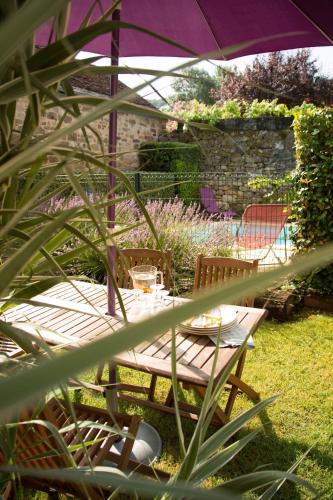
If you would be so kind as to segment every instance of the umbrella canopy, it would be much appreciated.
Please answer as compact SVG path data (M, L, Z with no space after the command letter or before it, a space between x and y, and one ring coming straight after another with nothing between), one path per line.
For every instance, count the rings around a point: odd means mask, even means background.
M258 42L234 52L229 58L252 54L295 48L331 45L333 38L333 0L175 0L122 0L121 11L121 20L158 33L188 48L195 55L216 51L234 45L251 40L260 39ZM127 30L121 38L119 48L119 57L134 56L189 56L189 52L155 39L148 35L132 30ZM92 0L72 0L72 12L69 24L69 32L77 30L92 4ZM85 46L85 50L110 57L110 35L102 35ZM110 7L112 0L100 0L93 11L92 22L102 14L102 10ZM37 42L43 45L48 42L50 29L47 25L40 31Z

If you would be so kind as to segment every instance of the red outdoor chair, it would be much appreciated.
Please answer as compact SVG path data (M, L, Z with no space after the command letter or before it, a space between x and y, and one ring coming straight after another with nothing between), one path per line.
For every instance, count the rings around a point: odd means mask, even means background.
M266 253L258 260L264 260L271 251L277 260L282 264L282 260L277 254L273 247L281 232L284 231L284 240L285 260L287 260L286 233L285 225L290 214L290 207L285 204L253 204L247 206L244 211L240 225L237 231L236 238L238 249L242 248L251 250L258 249L263 249Z

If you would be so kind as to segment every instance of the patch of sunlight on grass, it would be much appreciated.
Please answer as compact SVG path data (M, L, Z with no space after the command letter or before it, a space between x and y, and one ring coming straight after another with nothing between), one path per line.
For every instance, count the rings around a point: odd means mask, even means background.
M332 351L333 329L333 315L304 312L292 321L284 324L268 321L259 329L255 337L256 349L248 352L243 379L259 391L262 399L275 394L280 395L277 401L238 434L242 436L259 426L263 426L262 432L222 471L206 482L207 487L215 486L224 480L242 474L249 473L263 466L269 469L287 470L306 450L313 446L308 456L298 468L298 474L310 481L319 488L328 492L323 498L332 498L333 482L332 426L333 380L333 355ZM158 429L163 442L163 452L157 466L173 474L178 469L180 458L177 431L174 417L150 409L121 402L120 407L121 411L137 414ZM148 385L150 377L144 373L120 367L118 373L120 381L142 385ZM305 491L286 484L275 498L294 500L305 498ZM83 403L105 407L105 398L101 395L84 390L80 392L80 398ZM166 398L170 385L169 380L158 378L157 397L161 402ZM251 402L241 394L236 400L233 416L251 407ZM182 420L187 443L192 435L195 423L187 420ZM93 382L95 374L94 369L80 377ZM195 402L194 394L189 393L187 398L191 402ZM258 498L255 493L248 498Z

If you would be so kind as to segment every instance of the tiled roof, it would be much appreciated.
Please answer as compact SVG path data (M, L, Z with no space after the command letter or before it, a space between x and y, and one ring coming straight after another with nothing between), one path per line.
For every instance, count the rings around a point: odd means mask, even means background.
M110 79L109 75L87 75L77 75L73 76L70 80L73 87L83 91L93 92L102 95L110 96ZM146 100L137 94L133 94L130 98L125 99L133 103L154 109L157 109ZM119 91L129 88L125 85L119 81L118 86Z

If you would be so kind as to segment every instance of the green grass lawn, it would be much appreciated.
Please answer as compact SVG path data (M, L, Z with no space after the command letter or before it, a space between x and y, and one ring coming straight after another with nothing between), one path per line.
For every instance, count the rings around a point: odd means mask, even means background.
M332 383L333 379L333 315L304 312L291 322L281 324L270 321L265 322L256 335L256 349L248 352L243 379L259 391L262 398L278 394L279 398L267 411L241 431L240 436L261 426L263 431L239 454L237 458L218 474L206 482L209 487L217 485L224 480L242 474L249 473L260 467L287 470L307 449L313 447L298 469L298 474L310 481L321 490L326 490L324 498L328 499L333 498L333 460L332 445L333 425L332 421L333 393ZM180 461L177 432L174 418L140 406L130 406L122 401L121 410L139 414L158 429L163 441L163 453L157 465L171 473L177 470ZM131 370L120 368L120 380L140 384L150 379L145 374ZM306 498L304 491L286 484L275 498L292 500ZM82 402L104 407L106 403L104 397L85 390L80 394ZM252 403L245 396L238 396L234 409L234 416L251 407ZM158 389L158 397L162 399L166 396L169 386L168 381L159 378ZM190 439L195 423L188 421L183 421L186 438ZM94 371L81 377L88 380L94 380Z

